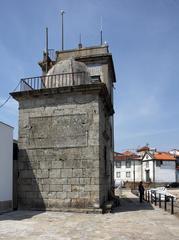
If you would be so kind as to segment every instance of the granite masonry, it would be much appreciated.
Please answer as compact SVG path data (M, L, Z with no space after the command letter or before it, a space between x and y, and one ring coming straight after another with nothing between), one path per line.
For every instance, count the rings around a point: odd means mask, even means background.
M85 48L57 52L55 61L51 61L50 56L46 62L46 56L40 64L43 72L43 76L39 78L23 79L21 82L21 90L10 94L19 102L19 138L18 145L19 149L18 160L18 208L23 209L56 210L63 211L97 211L101 212L105 204L108 200L113 181L113 84L115 81L115 76L112 58L107 46L97 46L99 47ZM45 75L45 63L48 68L48 73Z

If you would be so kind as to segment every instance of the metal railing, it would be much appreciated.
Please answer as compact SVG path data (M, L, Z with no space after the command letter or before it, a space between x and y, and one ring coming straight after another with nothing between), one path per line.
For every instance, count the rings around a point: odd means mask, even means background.
M145 193L145 200L150 203L154 204L156 207L158 204L159 208L162 208L163 207L165 211L169 210L171 214L174 214L174 206L175 208L174 201L174 197L172 196L160 193L157 194L156 191L152 191L146 190Z
M75 72L73 73L67 73L61 74L49 75L34 77L27 78L21 79L20 86L20 91L26 91L42 89L47 88L52 88L69 86L80 85L85 84L86 80L86 79L90 79L88 73L84 72Z

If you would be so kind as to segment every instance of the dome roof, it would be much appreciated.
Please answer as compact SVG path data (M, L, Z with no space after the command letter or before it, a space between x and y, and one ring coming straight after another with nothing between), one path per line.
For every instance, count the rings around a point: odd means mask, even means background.
M87 67L84 63L73 60L75 59L69 58L71 59L64 60L56 63L48 72L46 76L47 76L43 82L45 87L49 88L60 87L71 86L84 84L88 84L91 82L91 78Z
M84 63L77 61L73 60L75 59L69 58L71 59L63 60L58 62L48 71L47 75L51 75L66 74L83 72L88 73L88 71L87 67Z
M87 67L84 63L76 61L75 60L71 58L72 59L69 59L57 62L48 72L46 76L48 77L42 82L44 82L44 86L48 88L62 87L67 86L81 85L85 84L89 84L91 81L90 75L88 71Z

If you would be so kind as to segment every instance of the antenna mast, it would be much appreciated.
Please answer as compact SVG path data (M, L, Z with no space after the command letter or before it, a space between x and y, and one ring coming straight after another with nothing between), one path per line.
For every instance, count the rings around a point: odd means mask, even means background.
M78 45L79 49L82 48L82 47L81 34L80 32L79 39L79 44Z
M61 48L63 52L64 49L64 25L63 16L65 12L64 10L61 10L61 32L62 30L61 35L62 39L61 40L62 45Z
M48 51L48 29L46 26L46 74L48 71L48 54L49 56Z
M100 45L104 44L103 43L103 35L102 22L102 15L101 18L101 22L100 35Z

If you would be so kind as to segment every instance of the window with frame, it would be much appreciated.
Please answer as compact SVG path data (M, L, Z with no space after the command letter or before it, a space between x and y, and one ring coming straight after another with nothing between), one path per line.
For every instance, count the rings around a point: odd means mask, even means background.
M131 173L130 172L126 172L126 178L130 178L131 177Z
M127 160L126 163L126 168L131 168L131 160Z
M116 168L121 168L121 161L116 161Z
M116 178L120 178L121 176L121 172L116 172Z

